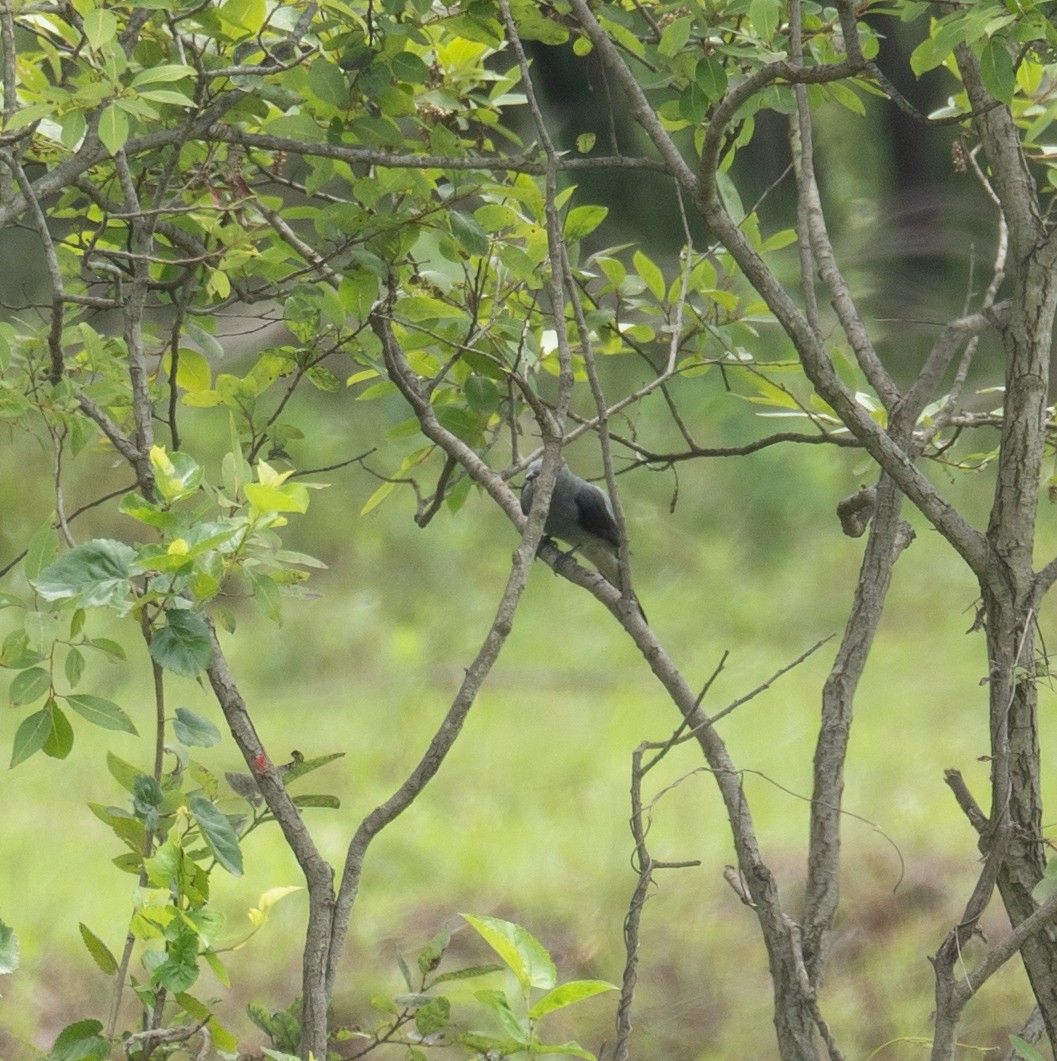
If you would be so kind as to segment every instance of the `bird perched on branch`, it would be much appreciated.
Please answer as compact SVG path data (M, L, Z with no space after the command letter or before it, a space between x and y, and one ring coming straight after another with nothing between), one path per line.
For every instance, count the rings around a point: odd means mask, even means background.
M610 497L605 491L574 474L563 462L559 468L544 529L545 534L562 540L589 560L610 583L619 589L621 585L619 570L619 533ZM535 485L542 468L542 460L535 460L528 466L521 497L521 509L527 515L531 507ZM639 602L634 599L641 615L646 618Z

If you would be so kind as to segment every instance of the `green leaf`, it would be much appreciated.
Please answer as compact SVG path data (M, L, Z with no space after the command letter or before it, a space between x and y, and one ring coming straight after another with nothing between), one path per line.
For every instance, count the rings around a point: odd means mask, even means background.
M661 55L671 58L683 50L688 41L693 24L693 18L689 16L683 16L672 21L665 27L658 45L658 51Z
M142 523L159 528L168 528L173 526L178 522L179 518L176 513L162 509L152 502L148 502L138 494L131 493L124 496L119 503L118 507L120 512Z
M1014 1035L1010 1035L1010 1042L1019 1058L1023 1061L1045 1061L1044 1055L1035 1047L1019 1036Z
M266 7L265 0L228 0L220 8L218 14L223 21L236 28L247 31L251 35L257 35L263 27L266 16Z
M397 485L394 481L388 481L382 483L370 496L361 508L359 514L361 517L367 514L384 501L395 489Z
M282 776L284 785L288 786L296 780L344 756L345 752L337 752L306 759L301 759L285 770Z
M84 923L80 923L79 928L82 939L89 953L102 972L107 975L111 975L117 971L118 963L106 944L89 929Z
M0 974L9 974L15 971L20 965L20 947L17 936L12 928L0 920Z
M642 279L653 296L660 302L664 299L666 288L663 274L659 267L645 254L640 250L636 250L633 256L633 263L637 273Z
M112 104L103 109L98 126L99 137L111 155L116 155L123 147L129 137L129 124L127 114L116 105Z
M219 863L234 876L241 876L243 871L243 860L236 833L227 817L218 810L213 803L201 796L191 796L188 805L198 824L203 836Z
M751 0L749 7L749 14L753 25L759 35L763 40L768 42L772 40L778 27L781 13L781 6L778 0Z
M55 561L58 555L58 544L55 531L50 522L37 529L28 543L26 556L23 562L23 570L27 579L31 582L39 576L46 567Z
M537 1056L556 1055L567 1057L571 1056L583 1059L587 1061L596 1061L596 1055L586 1050L573 1040L562 1044L555 1044L539 1043L534 1046L534 1052Z
M50 701L46 709L51 723L49 732L41 749L48 756L57 759L65 759L73 748L74 736L72 727L65 713L60 709L55 701Z
M64 698L71 708L92 724L108 730L125 732L136 735L137 731L131 719L119 705L103 697L85 694L71 694Z
M285 512L303 513L307 510L309 498L308 492L303 484L291 483L275 486L263 483L247 483L244 488L246 499L262 514Z
M341 804L339 798L333 795L319 794L307 794L305 795L297 795L292 797L295 806L302 808L313 808L340 809Z
M498 1020L503 1031L515 1041L519 1042L522 1047L526 1046L531 1034L514 1012L506 995L501 991L488 989L475 992L474 997L491 1011Z
M695 81L709 101L718 101L727 90L728 80L726 69L721 62L711 56L705 56L698 62L695 74Z
M535 987L549 990L554 987L556 980L556 971L548 952L527 930L513 923L492 916L462 914L463 918L478 932L513 972L524 988Z
M19 726L14 737L10 767L14 767L42 749L52 730L51 712L44 708L25 718Z
M563 230L565 239L570 242L578 241L594 231L608 215L608 208L594 205L585 205L571 209L565 219Z
M137 89L145 85L176 81L196 78L196 72L193 67L181 64L164 64L150 67L139 72L134 76L131 82L131 87Z
M200 347L204 354L215 359L222 359L225 354L224 348L218 340L193 320L186 320L183 325L185 333L190 340Z
M337 65L324 58L320 57L313 61L308 71L308 86L311 92L322 101L339 108L349 107L350 99L349 85L345 75Z
M116 38L118 27L117 20L112 12L100 7L94 7L85 14L82 25L85 36L92 48L98 49Z
M40 667L34 667L17 674L11 683L9 691L9 698L12 708L32 703L47 694L51 687L51 676L49 671Z
M190 927L180 922L174 938L169 939L166 952L148 951L143 957L144 963L150 971L152 982L174 993L185 991L195 983L199 975L198 958L198 936Z
M150 458L155 471L155 481L158 491L167 502L174 502L193 494L201 484L205 470L188 454L176 451L170 453L160 446L151 447Z
M505 966L497 964L485 964L481 965L468 967L440 974L432 982L433 986L447 981L468 979L503 971Z
M60 1033L47 1057L49 1061L102 1061L109 1054L109 1043L102 1035L103 1025L97 1020L82 1020L69 1025Z
M451 1014L451 1008L449 1000L443 996L437 996L416 1010L414 1019L417 1031L424 1036L435 1034L441 1031L450 1024Z
M617 990L616 985L600 980L577 980L560 985L539 999L530 1009L528 1013L530 1019L539 1020L548 1013L583 999L608 991Z
M135 551L123 543L110 539L96 539L76 547L48 566L32 583L38 594L47 600L71 599L85 607L113 606L123 613L129 607L131 566L135 558Z
M425 976L436 969L451 940L451 933L446 927L441 929L418 955L416 961L419 971Z
M222 739L221 733L211 720L186 708L176 708L176 718L173 725L174 732L180 742L186 746L211 747L219 743Z
M157 663L179 675L187 677L195 677L210 664L213 654L213 644L208 625L200 615L187 610L167 609L166 614L166 626L153 632L149 647L150 655Z
M123 661L127 658L127 654L122 646L113 640L106 638L93 638L86 639L84 643L103 652L113 660L119 661Z
M477 375L473 375L467 379L464 389L468 403L475 411L488 414L497 411L501 402L501 395L497 387L490 379Z
M212 384L212 376L211 367L206 357L198 351L187 348L182 348L179 353L176 377L177 385L190 392L198 392L208 390Z
M1012 103L1016 86L1016 79L1011 55L1005 42L1001 37L994 36L986 44L980 58L980 76L990 94L996 99L1008 105Z
M68 682L71 688L75 687L79 682L83 674L85 667L85 658L82 652L77 648L70 648L64 662L64 671Z

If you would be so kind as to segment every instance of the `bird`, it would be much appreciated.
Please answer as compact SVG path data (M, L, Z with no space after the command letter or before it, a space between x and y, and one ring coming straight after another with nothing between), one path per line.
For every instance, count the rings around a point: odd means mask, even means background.
M614 587L621 589L619 561L620 536L611 500L604 490L576 475L562 462L559 467L544 528L545 534L562 540L588 559ZM534 485L542 470L542 460L535 460L528 466L521 496L521 510L528 515L534 495ZM644 620L645 615L637 599L632 598Z

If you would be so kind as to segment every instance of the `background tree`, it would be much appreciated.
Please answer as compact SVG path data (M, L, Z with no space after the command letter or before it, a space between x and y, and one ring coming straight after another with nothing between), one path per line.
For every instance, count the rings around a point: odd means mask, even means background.
M890 5L671 4L393 3L100 5L87 1L55 6L3 5L2 222L30 228L45 271L47 297L26 300L0 329L4 419L43 442L51 460L52 515L41 506L11 573L3 664L12 669L11 705L28 708L13 737L12 764L72 751L71 713L111 730L134 731L133 711L100 694L76 692L89 650L122 659L130 650L90 629L100 608L136 623L149 652L156 713L153 770L109 759L132 809L96 808L128 849L120 863L140 880L125 950L116 955L87 927L84 943L116 985L109 1021L73 1024L55 1049L101 1056L118 1033L124 985L130 978L143 1013L127 1052L172 1051L203 1029L227 1044L215 1006L191 994L203 961L224 977L208 885L213 868L242 872L242 839L274 820L303 873L309 899L299 1012L257 1017L286 1049L324 1057L333 1031L328 1017L370 847L437 776L505 645L536 554L609 608L675 708L669 738L636 762L631 802L639 882L631 904L615 1054L630 1057L642 903L663 861L650 854L640 784L647 771L683 743L696 748L723 801L737 862L727 880L756 917L770 972L780 1057L843 1056L825 1010L824 982L839 908L844 775L855 701L897 562L912 539L904 497L976 580L985 653L990 794L984 811L956 771L947 780L979 838L982 866L957 924L936 926L934 1058L953 1057L964 1006L1018 952L1037 1008L1017 1048L1028 1057L1041 1030L1057 1043L1057 953L1050 929L1057 903L1046 883L1038 688L1048 669L1039 621L1057 560L1036 564L1037 510L1050 427L1049 354L1057 297L1047 199L1055 35L1046 4ZM233 599L249 594L272 618L317 562L281 540L288 515L305 513L318 478L365 460L362 450L329 460L305 388L344 410L349 398L384 403L383 481L363 507L368 513L401 487L415 491L417 524L489 501L521 535L489 628L413 767L347 835L343 866L330 859L302 813L337 801L290 787L333 756L273 761L227 658L217 627L238 637ZM636 607L617 472L646 466L674 471L690 461L757 451L782 442L857 450L875 478L838 507L845 534L866 539L853 602L822 697L801 888L794 904L764 852L741 769L722 735L729 709L706 710L712 679L694 686ZM863 115L883 102L952 144L954 167L971 174L997 225L987 283L970 282L962 311L934 325L924 358L887 359L835 250L818 175L815 113ZM560 452L589 435L624 539L618 588L541 539ZM562 1004L604 989L595 979L533 999L556 980L536 942L503 921L470 921L517 976L523 1009L484 993L502 1034L460 1039L471 1054L539 1050L537 1020ZM614 185L650 176L683 234L682 250L599 245L608 208L577 195L577 179L605 171ZM877 60L879 33L896 17L915 27L914 73L943 69L951 99L931 117L918 113ZM191 756L220 735L200 713L166 706L171 682L205 676L249 771L222 780ZM703 445L713 387L798 419L798 428L724 447ZM561 53L605 101L600 129L582 128L572 100L557 113L541 104L529 51ZM448 943L443 937L422 952L420 983L368 1045L396 1042L412 1013L420 1038L451 1032L432 975ZM739 157L776 113L788 123L789 168L754 207L739 192ZM81 535L64 498L70 482L91 482L101 457L121 460L91 501L127 518L106 535ZM994 467L994 498L983 530L930 468ZM245 369L233 366L222 325L247 318L261 329ZM1013 931L977 950L972 938L997 888ZM507 481L542 451L544 466L527 519ZM1001 353L1002 378L976 362L985 338Z

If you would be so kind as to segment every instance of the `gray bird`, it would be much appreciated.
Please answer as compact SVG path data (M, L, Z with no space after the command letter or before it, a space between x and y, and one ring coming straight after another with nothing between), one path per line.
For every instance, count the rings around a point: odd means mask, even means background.
M574 474L562 463L559 468L544 529L546 535L561 539L590 561L609 582L619 589L621 585L619 571L619 534L610 497L605 491ZM542 470L542 460L535 460L527 468L521 499L521 510L528 515L534 495L534 485Z

